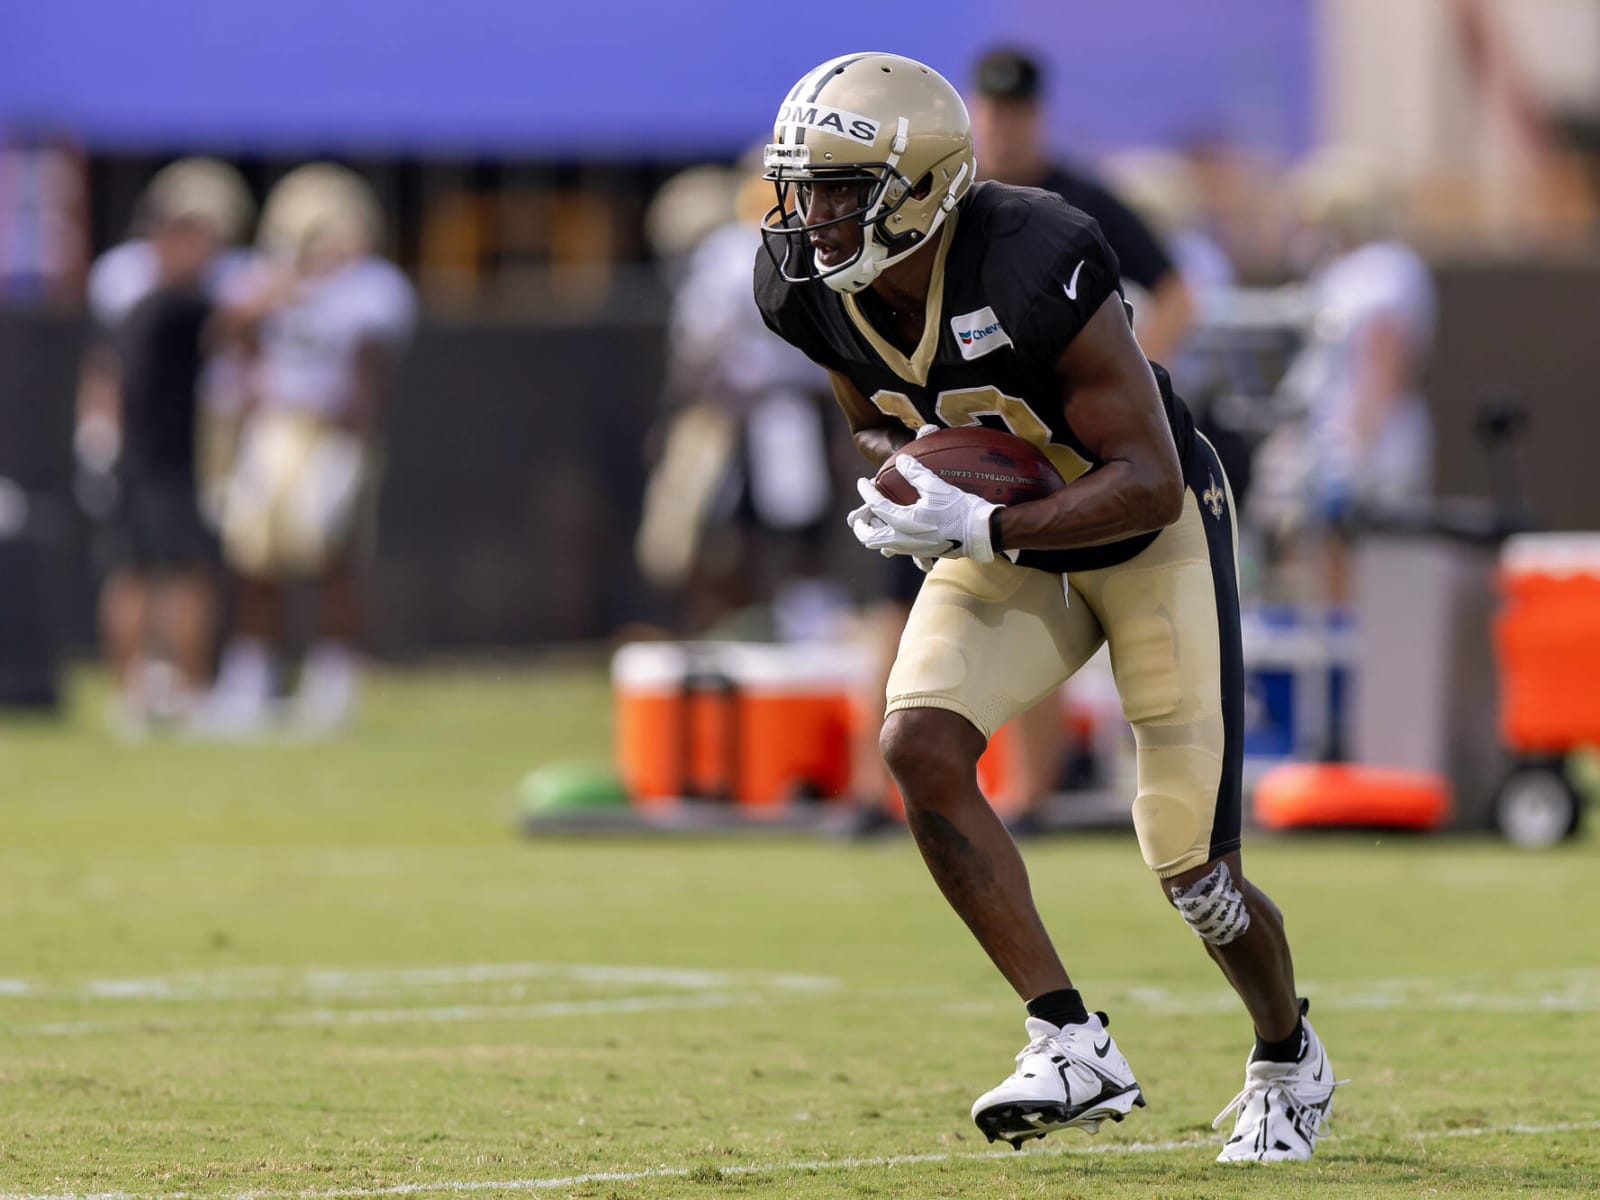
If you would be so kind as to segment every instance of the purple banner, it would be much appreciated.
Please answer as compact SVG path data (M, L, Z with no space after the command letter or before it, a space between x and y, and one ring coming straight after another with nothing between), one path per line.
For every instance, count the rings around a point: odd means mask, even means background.
M1093 151L1220 132L1271 149L1299 149L1309 132L1310 0L1119 0L1115 3L1030 0L852 4L846 20L825 16L829 9L723 0L688 0L675 4L606 0L556 5L525 0L275 0L261 4L186 0L52 0L0 4L0 124L53 124L103 148L124 147L505 153L626 157L737 152L761 134L788 85L812 64L848 50L885 49L921 58L962 84L975 54L997 39L1022 40L1052 64L1054 124L1063 143Z

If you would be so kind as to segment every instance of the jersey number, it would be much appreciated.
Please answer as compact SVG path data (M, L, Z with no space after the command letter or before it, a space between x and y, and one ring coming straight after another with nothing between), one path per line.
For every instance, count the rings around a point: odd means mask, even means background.
M1088 470L1091 464L1070 446L1052 441L1050 428L1024 400L1004 394L992 386L942 391L936 399L935 411L940 423L950 427L978 425L982 416L998 417L1010 432L1038 447L1058 470L1064 480L1069 482ZM926 423L909 397L901 392L878 390L870 400L882 412L901 421L914 431Z

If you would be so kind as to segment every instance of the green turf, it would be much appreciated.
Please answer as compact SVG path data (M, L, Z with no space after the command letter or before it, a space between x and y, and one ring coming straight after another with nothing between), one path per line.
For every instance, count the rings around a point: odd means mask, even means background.
M1108 1009L1151 1105L1093 1140L1071 1131L1017 1153L985 1147L966 1117L972 1097L1000 1079L1021 1041L1020 1012L901 841L858 848L780 839L528 841L512 825L516 782L531 768L556 759L606 759L604 680L591 674L394 673L378 680L361 730L335 745L248 747L113 743L84 702L66 725L0 720L0 981L0 1074L0 1193L276 1194L451 1185L580 1197L1350 1197L1594 1195L1600 1188L1600 857L1595 841L1531 856L1485 841L1363 837L1263 842L1246 848L1252 873L1284 906L1317 1023L1341 1077L1334 1130L1311 1165L1237 1170L1215 1165L1210 1119L1240 1085L1248 1030L1198 945L1166 909L1129 836L1100 836L1028 847L1038 900L1091 1004Z

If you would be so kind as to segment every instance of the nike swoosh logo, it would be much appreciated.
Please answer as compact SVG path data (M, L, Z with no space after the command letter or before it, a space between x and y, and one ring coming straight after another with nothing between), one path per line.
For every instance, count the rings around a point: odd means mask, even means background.
M1104 1058L1109 1052L1111 1045L1109 1037L1104 1044L1094 1045L1094 1051L1097 1057Z
M1326 1066L1326 1061L1325 1057L1319 1061L1318 1069L1313 1073L1313 1080L1320 1083Z
M942 557L955 551L959 551L963 545L958 539L947 539L945 547L936 554L935 557Z
M1081 269L1084 264L1084 260L1080 260L1072 275L1070 282L1063 285L1063 289L1068 299L1076 301L1076 295L1077 283Z

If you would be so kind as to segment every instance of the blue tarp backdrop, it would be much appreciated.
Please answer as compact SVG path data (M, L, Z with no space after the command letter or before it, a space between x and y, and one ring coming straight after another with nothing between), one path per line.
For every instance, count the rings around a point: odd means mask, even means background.
M919 57L962 83L976 53L998 39L1031 45L1053 67L1053 126L1064 140L1087 151L1219 134L1270 151L1297 152L1311 135L1311 0L934 0L798 5L737 0L575 0L9 0L0 3L0 124L50 124L73 131L95 147L449 152L626 157L736 153L760 134L786 87L805 69L837 53L880 48Z

